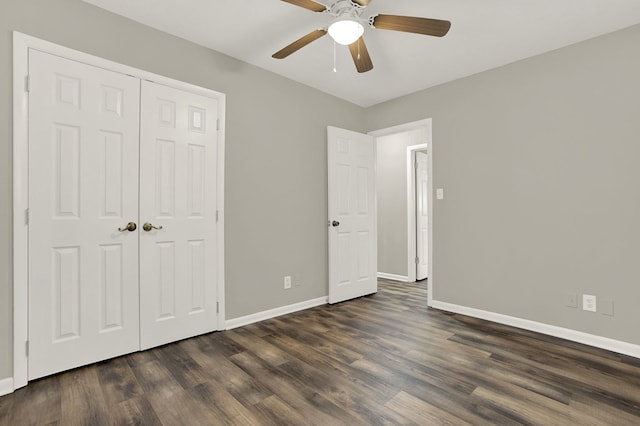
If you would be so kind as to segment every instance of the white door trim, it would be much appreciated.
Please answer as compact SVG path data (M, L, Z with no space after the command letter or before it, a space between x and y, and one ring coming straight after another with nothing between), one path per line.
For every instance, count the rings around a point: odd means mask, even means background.
M413 146L407 147L407 237L408 258L407 260L408 274L407 282L412 282L416 280L416 267L415 263L416 251L416 230L415 207L415 171L414 167L415 155L415 151L426 149L428 157L428 199L429 197L428 210L429 231L428 240L428 269L429 273L428 284L428 306L432 306L432 297L434 284L433 261L433 203L434 201L433 192L432 118L425 119L378 130L368 133L376 138L404 132L424 127L427 131L427 143Z
M27 76L29 71L28 50L34 49L90 65L125 74L144 80L148 80L185 91L219 100L219 119L217 179L218 233L218 281L217 295L219 303L219 309L217 329L222 330L226 329L225 320L224 223L224 169L225 147L225 112L226 98L225 94L141 70L71 49L14 31L13 36L13 271L13 388L17 389L26 385L28 381L28 358L26 348L28 337L28 228L26 222L27 217L29 180L28 175L28 113Z

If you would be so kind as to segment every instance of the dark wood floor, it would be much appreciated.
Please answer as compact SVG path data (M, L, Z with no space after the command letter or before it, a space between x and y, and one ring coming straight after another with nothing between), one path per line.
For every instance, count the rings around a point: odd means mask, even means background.
M640 360L488 322L426 309L426 283L407 284L381 280L378 294L336 305L319 307L225 332L219 332L114 359L33 382L28 386L0 399L0 425L47 424L72 425L127 424L170 425L227 424L319 425L396 424L445 424L640 425Z

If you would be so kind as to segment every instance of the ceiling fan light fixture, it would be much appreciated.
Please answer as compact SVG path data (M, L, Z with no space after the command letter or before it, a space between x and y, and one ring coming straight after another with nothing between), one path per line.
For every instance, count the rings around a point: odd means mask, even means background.
M364 28L362 24L352 18L339 18L331 23L328 29L328 32L335 42L342 45L349 45L357 41L364 33Z

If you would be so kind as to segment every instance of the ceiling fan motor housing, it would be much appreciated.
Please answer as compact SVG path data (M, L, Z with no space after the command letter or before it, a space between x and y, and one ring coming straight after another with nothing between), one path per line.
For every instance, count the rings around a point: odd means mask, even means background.
M360 20L360 17L364 9L364 7L356 3L352 0L336 0L332 5L328 7L327 12L335 17L349 17L355 20Z

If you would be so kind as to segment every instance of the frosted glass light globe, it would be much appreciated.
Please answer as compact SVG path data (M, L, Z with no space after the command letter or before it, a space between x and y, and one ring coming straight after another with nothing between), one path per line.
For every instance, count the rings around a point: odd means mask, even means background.
M335 20L328 28L328 32L335 42L342 45L349 45L357 41L364 33L364 28L360 22L350 19Z

